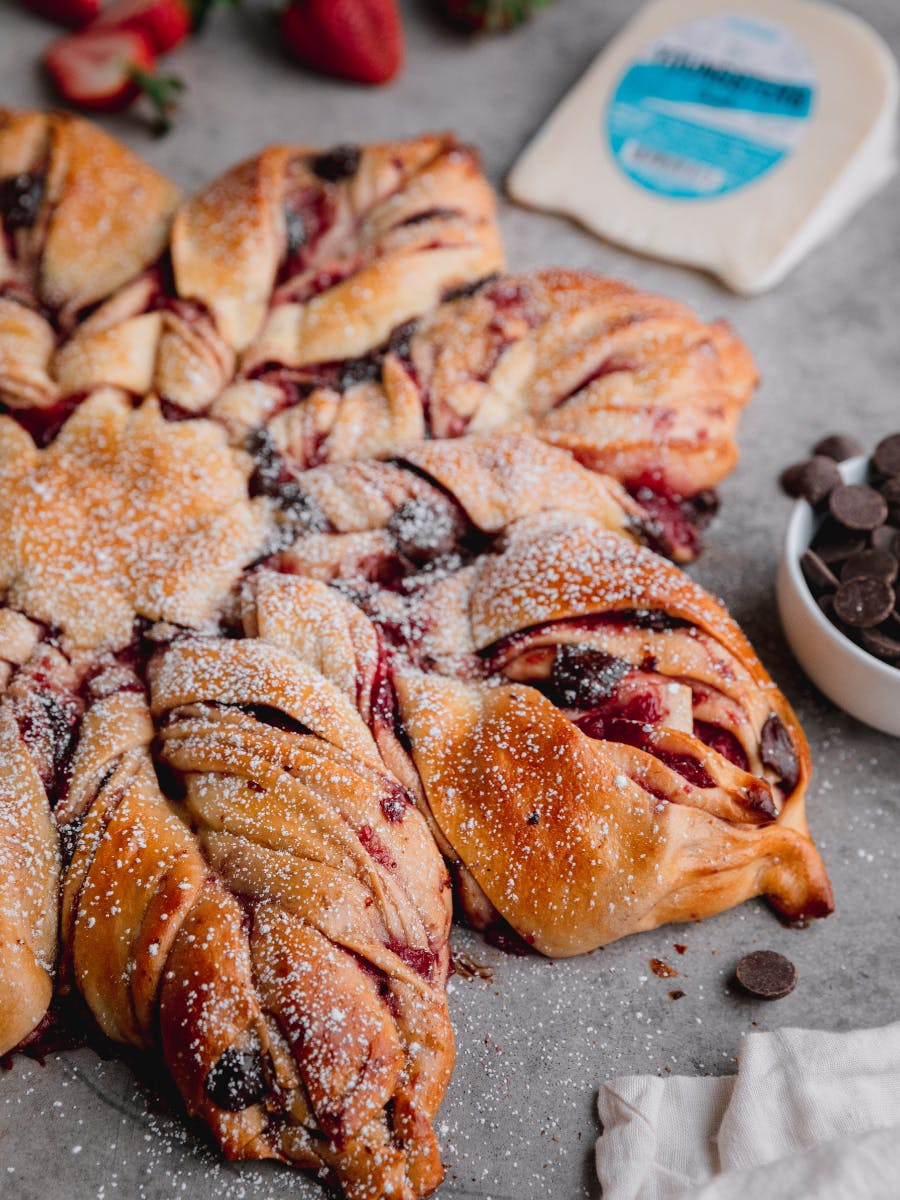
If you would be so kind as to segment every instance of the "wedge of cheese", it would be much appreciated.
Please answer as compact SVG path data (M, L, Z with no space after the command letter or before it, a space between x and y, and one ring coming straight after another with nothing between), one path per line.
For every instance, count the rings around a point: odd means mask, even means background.
M860 19L832 5L796 0L654 0L613 40L526 148L507 183L512 197L524 204L570 215L603 237L641 253L710 270L737 292L751 294L773 287L815 245L839 227L893 172L898 95L898 65L884 41Z

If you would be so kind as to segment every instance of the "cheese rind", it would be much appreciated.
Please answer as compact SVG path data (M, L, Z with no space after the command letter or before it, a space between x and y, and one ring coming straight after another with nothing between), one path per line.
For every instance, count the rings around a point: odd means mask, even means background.
M525 150L507 182L511 196L525 204L570 215L605 238L642 253L709 270L738 293L753 294L773 287L819 242L840 226L895 171L894 144L898 102L898 65L883 40L860 19L833 6L800 0L655 0L610 43Z

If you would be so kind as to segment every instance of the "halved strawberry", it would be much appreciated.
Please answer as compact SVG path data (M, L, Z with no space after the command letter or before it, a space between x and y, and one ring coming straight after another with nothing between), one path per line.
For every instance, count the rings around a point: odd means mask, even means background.
M100 0L21 0L25 7L48 20L56 24L75 29L83 27L95 19L100 12Z
M404 58L404 46L402 28L396 0L291 0L281 17L281 34L290 53L302 62L330 75L370 84L382 84L393 78L401 68Z
M147 95L158 112L158 128L165 129L178 92L183 86L179 80L153 74L155 59L151 48L143 35L132 30L90 29L58 39L45 51L44 64L55 86L63 99L74 106L90 112L115 112L126 108L141 94Z
M188 36L193 26L192 10L184 0L115 0L112 4L104 8L97 19L91 25L91 31L108 28L135 31L144 37L158 56L170 51Z

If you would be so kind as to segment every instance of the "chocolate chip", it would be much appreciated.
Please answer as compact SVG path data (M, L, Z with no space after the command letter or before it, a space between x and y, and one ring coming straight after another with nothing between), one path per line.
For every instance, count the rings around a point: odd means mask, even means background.
M342 144L312 158L310 165L315 174L327 182L336 182L353 176L358 170L362 154L360 146L353 144Z
M238 1112L260 1102L266 1093L267 1085L262 1055L257 1047L241 1048L231 1046L223 1052L206 1077L204 1088L208 1096L219 1108L229 1112Z
M776 713L770 714L763 727L760 740L760 754L763 764L775 773L780 780L782 791L786 794L791 793L797 785L799 778L799 763L793 743L787 728Z
M321 507L316 500L301 488L299 482L290 479L279 484L273 495L276 502L295 528L310 532L325 532L330 524Z
M891 622L884 625L870 629L865 629L861 632L860 641L863 647L871 654L880 659L892 662L900 658L900 635L900 626L895 622Z
M781 476L782 487L791 495L804 498L814 507L822 503L841 482L841 476L833 459L817 456L806 461L794 464L786 469Z
M788 995L796 985L798 975L795 965L787 958L779 953L768 950L761 950L746 955L737 963L736 974L737 981L747 992L759 998L769 1000L782 998Z
M789 465L781 473L779 480L784 491L792 497L799 498L803 493L805 476L808 460L803 460Z
M252 496L274 494L282 479L285 465L268 428L262 427L250 433L246 445L248 453L255 459L255 469L249 481L249 489Z
M866 548L867 542L865 536L859 536L852 538L846 536L846 531L830 520L824 523L822 528L813 540L812 547L818 555L821 560L830 566L841 562L853 555Z
M865 485L849 484L840 484L830 494L828 500L829 512L836 521L846 528L855 531L871 531L886 520L888 513L887 504L881 495L874 489Z
M874 548L861 551L847 559L842 568L840 577L843 582L851 579L869 577L884 580L889 583L893 583L897 576L898 568L897 560L892 554L885 550Z
M836 591L839 581L819 555L811 549L807 549L801 557L800 564L801 570L812 592L816 594L827 591Z
M834 612L834 600L835 592L827 592L815 598L820 609L829 621L835 622L836 618Z
M891 525L882 525L871 532L870 541L872 548L886 551L896 558L900 558L900 529Z
M17 175L8 177L0 181L0 210L6 230L10 232L22 228L31 228L35 223L39 213L44 193L44 175L35 173L24 172Z
M886 437L878 443L872 456L872 462L875 468L884 476L895 476L900 475L900 432Z
M888 506L890 514L896 519L900 519L900 476L893 476L880 486L879 490L881 494Z
M882 579L862 577L842 582L835 596L834 611L840 620L855 628L870 628L880 624L890 616L895 602L895 594L889 583Z
M554 698L561 706L572 708L592 708L610 696L623 678L633 670L632 664L591 646L575 644L563 644L557 647L551 669L550 683Z
M339 382L339 387L342 392L361 383L378 381L382 374L382 360L380 356L373 354L354 359L347 359L342 366Z
M288 256L295 254L305 245L307 238L306 224L302 215L291 208L285 208L286 252Z
M813 454L830 458L836 462L840 462L864 454L864 449L858 440L851 435L839 433L834 433L823 438L814 446Z
M418 498L407 501L398 508L388 522L387 529L400 553L415 563L424 563L449 553L454 549L461 533L461 520L449 503L441 504L436 496L434 503Z

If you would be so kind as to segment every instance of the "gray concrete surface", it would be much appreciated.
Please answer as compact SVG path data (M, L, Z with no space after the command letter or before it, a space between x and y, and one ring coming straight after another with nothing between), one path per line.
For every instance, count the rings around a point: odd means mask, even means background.
M724 507L695 575L725 598L806 723L817 769L809 800L811 823L836 886L836 915L806 931L786 930L756 901L698 926L668 927L564 964L506 957L460 930L454 942L494 968L493 982L453 980L450 994L459 1050L456 1074L437 1122L449 1169L440 1197L578 1200L599 1194L592 1163L598 1081L621 1072L723 1073L732 1069L738 1040L749 1029L796 1025L838 1029L881 1024L900 1017L900 886L900 743L847 719L812 689L792 662L776 622L773 589L776 559L789 505L776 491L776 472L826 430L847 427L868 443L900 425L900 182L896 181L774 293L751 301L733 297L707 278L615 251L561 220L505 207L502 221L511 263L522 268L551 263L593 267L683 297L705 313L730 317L757 355L765 380L742 425L742 464L723 489ZM402 135L449 126L481 146L489 174L498 184L529 134L635 6L628 0L559 0L550 11L513 37L469 45L441 31L415 4L408 4L409 66L402 80L389 90L372 92L317 80L283 62L263 10L217 14L207 34L168 60L190 84L176 132L154 142L129 117L107 121L110 128L190 189L236 159L278 139L326 143ZM126 1066L81 1052L53 1057L44 1066L22 1059L0 1078L0 1198L22 1200L58 1195L74 1200L264 1200L322 1195L317 1183L283 1169L224 1166L143 1088ZM49 102L34 64L51 31L9 2L0 5L0 102L25 106ZM739 955L762 946L784 951L799 965L800 984L788 999L768 1005L737 997L727 984ZM900 49L900 7L895 0L858 0L852 5ZM652 956L669 959L681 973L675 981L657 979L647 965ZM675 985L686 993L675 1002L667 995Z

